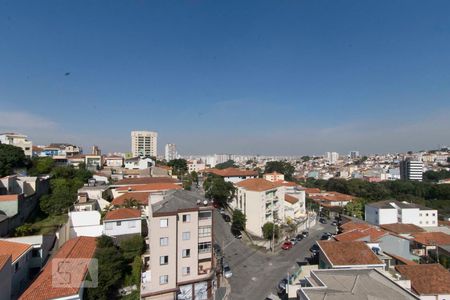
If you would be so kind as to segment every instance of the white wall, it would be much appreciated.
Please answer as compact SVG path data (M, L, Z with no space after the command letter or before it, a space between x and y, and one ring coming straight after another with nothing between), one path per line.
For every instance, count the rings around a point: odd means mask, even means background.
M419 226L419 209L417 208L402 208L401 211L401 217L400 219L402 224L414 224Z
M97 237L102 235L103 231L103 226L100 221L101 217L100 212L96 211L78 211L74 212L69 212L70 236L72 238L80 236L84 236Z
M126 235L133 234L140 234L141 232L141 220L140 218L138 219L116 220L104 220L103 224L104 230L104 234L110 236ZM119 224L120 221L120 226Z
M419 220L417 225L423 227L431 227L438 226L438 211L436 210L420 210L419 212L419 216L418 218Z

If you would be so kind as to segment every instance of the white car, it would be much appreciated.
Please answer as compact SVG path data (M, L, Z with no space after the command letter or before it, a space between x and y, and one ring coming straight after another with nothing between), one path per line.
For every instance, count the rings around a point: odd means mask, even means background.
M223 267L223 274L225 278L228 278L232 277L232 272L230 266L228 264L224 264Z

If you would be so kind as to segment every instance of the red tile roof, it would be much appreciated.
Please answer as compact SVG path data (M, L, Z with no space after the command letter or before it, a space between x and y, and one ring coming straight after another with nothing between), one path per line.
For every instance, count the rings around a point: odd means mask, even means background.
M8 241L4 240L0 240L0 255L11 255L12 259L12 262L14 262L22 255L31 249L32 246L29 244Z
M235 184L239 187L240 187L253 191L264 191L268 190L275 189L279 186L278 185L274 183L264 179L260 178L253 178L249 179L246 179Z
M139 178L126 178L119 181L114 184L117 185L139 185L143 184L162 183L178 183L180 182L176 179L168 177L143 177Z
M78 237L68 241L60 248L56 254L46 265L40 274L26 290L19 299L24 300L42 300L66 297L78 294L87 272L87 268L86 264L80 263L80 259L92 259L96 249L96 239L93 237ZM54 262L56 260L63 260L64 264L60 264L67 267L67 272L70 273L70 285L58 287L55 287L54 281L58 279L52 271ZM75 263L70 259L77 260L78 263ZM57 284L61 284L58 280Z
M319 193L322 191L318 188L306 188L305 191L307 194Z
M125 204L126 200L130 199L134 199L135 200L140 204L146 206L148 206L149 202L149 196L151 192L129 192L124 194L123 194L113 199L114 200L110 203L113 205L117 206L121 206Z
M338 241L356 241L365 238L372 242L376 241L381 237L387 234L387 232L386 231L375 228L367 228L365 229L356 229L350 230L335 236L334 238Z
M343 194L338 192L322 192L322 193L315 195L310 195L309 197L315 200L322 201L334 202L337 201L352 201L354 197L350 195Z
M340 229L345 232L348 231L358 229L363 230L361 229L374 228L376 227L372 225L365 222L355 222L351 221L344 224L340 225Z
M450 272L443 267L439 264L419 264L415 265L399 265L395 267L398 272L407 279L411 281L411 287L417 294L422 295L427 295L450 294Z
M414 238L414 241L424 245L450 245L450 235L446 234L442 232L424 232L420 233L415 233L413 234Z
M401 234L408 234L421 232L425 232L426 231L422 228L413 224L412 224L392 223L394 224L385 224L380 226L381 228L394 233Z
M0 269L1 271L8 262L8 261L13 262L12 261L12 260L10 261L11 257L11 255L0 255Z
M379 265L384 264L365 243L361 241L344 241L340 242L332 241L317 241L318 244L329 261L335 266L365 265Z
M418 263L414 261L404 258L403 257L392 254L385 252L383 253L388 254L386 255L390 256L396 260L401 262L402 263L406 265L417 265Z
M12 194L10 195L0 195L0 201L17 201L20 197L20 195L16 194Z
M300 186L296 183L291 181L283 181L279 180L281 181L275 181L274 183L279 186L284 186L291 187Z
M284 200L289 203L292 204L294 204L298 202L299 200L299 199L291 195L287 194L285 194Z
M116 190L119 191L156 191L175 190L182 189L182 186L172 183L152 183L148 184L134 185L118 187Z
M137 209L125 208L120 208L108 212L105 216L104 220L116 220L133 219L140 218L141 216L141 211Z
M203 172L207 173L211 173L222 177L231 177L250 176L257 176L259 172L252 170L245 170L237 168L235 168L229 167L231 168L221 169L217 169L213 168L211 169L207 169Z

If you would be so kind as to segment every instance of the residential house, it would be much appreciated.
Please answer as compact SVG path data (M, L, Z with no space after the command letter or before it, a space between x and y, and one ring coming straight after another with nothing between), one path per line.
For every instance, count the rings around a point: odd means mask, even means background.
M20 134L16 133L1 133L0 136L0 143L2 144L6 144L15 146L21 148L24 152L25 156L29 157L31 158L33 153L32 152L32 142L27 139L29 138L25 135Z
M130 158L125 160L125 169L142 170L150 168L155 165L155 161L152 159L148 157L141 157L137 156L137 157Z
M263 178L269 181L273 182L280 181L285 181L284 174L280 173L273 171L275 172L269 173L267 173L263 174Z
M418 264L416 265L400 265L396 266L396 270L401 274L402 279L411 281L411 287L415 294L419 295L421 300L429 300L433 299L438 300L443 300L450 299L450 272L444 268L439 264Z
M140 209L126 208L119 208L114 210L107 212L103 220L103 224L104 228L103 231L105 235L109 236L123 239L135 235L140 235L142 230L142 218Z
M103 233L103 226L101 223L101 218L100 207L96 199L88 199L87 194L80 193L77 202L71 208L68 214L69 218L68 222L69 226L69 234L70 238L74 238L82 236L95 237L101 236Z
M189 160L187 164L189 173L194 172L194 171L198 173L206 169L206 164L201 160Z
M450 235L446 234L442 232L421 232L412 234L413 237L412 242L412 251L415 255L422 256L428 256L430 251L430 250L435 251L438 246L450 245Z
M437 210L428 208L420 205L392 200L383 201L365 204L365 220L370 223L376 225L380 225L396 223L410 224L414 224L420 227L430 227L437 226L438 222L438 214Z
M91 170L93 171L98 170L103 168L103 159L102 155L92 154L87 154L83 157L85 158L84 164L85 163L87 169Z
M120 156L116 156L114 155L112 156L108 156L104 158L105 166L113 168L121 168L124 164L124 158Z
M320 249L319 260L319 268L323 269L362 268L373 268L381 270L385 269L385 265L380 258L362 241L343 241L339 242L333 241L318 241L317 243Z
M147 252L143 255L144 263L141 287L141 299L169 299L204 300L213 298L215 275L215 261L212 244L214 240L212 227L213 223L213 206L206 200L198 198L198 194L183 190L169 191L159 198L152 199L152 203L149 207L149 231Z
M301 288L297 290L297 300L324 299L330 300L365 299L416 300L421 299L409 291L409 282L400 284L376 269L367 268L361 269L338 269L314 270L310 272L310 276L306 277L305 283Z
M42 300L53 299L64 300L68 299L75 300L79 300L83 299L84 290L88 284L86 278L89 272L89 268L93 262L93 258L96 250L96 239L93 237L80 237L71 239L64 244L46 265L40 274L19 298L21 300ZM57 265L60 276L55 276L55 265ZM70 284L67 283L67 277L70 277ZM90 274L92 277L96 274Z
M257 178L258 176L258 172L253 170L245 170L237 168L229 167L231 168L221 169L217 169L213 168L211 169L207 169L203 172L206 174L213 174L222 177L226 182L230 182L234 183L234 184L247 179Z
M177 184L171 183L167 183L164 182L160 183L151 183L147 184L137 185L124 186L118 187L112 190L113 197L117 197L126 193L137 192L158 192L162 191L173 190L182 189L182 186Z

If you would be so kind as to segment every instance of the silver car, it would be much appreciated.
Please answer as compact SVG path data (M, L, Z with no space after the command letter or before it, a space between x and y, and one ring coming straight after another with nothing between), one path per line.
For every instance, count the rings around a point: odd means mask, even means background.
M232 272L230 266L228 264L224 264L223 267L223 274L225 278L228 278L232 277Z

